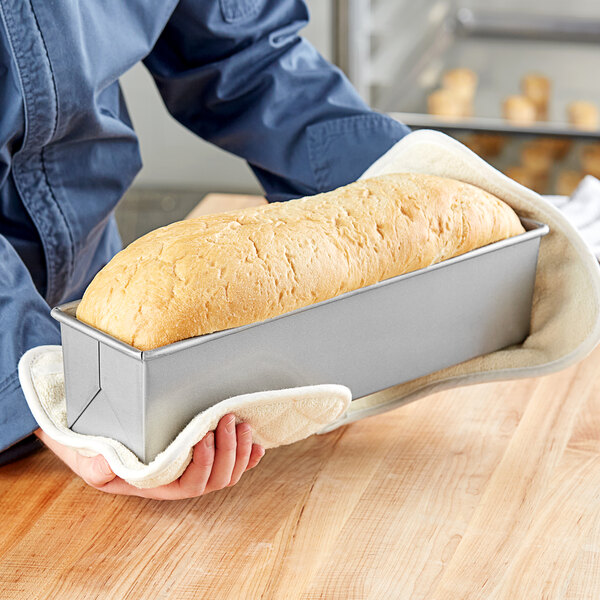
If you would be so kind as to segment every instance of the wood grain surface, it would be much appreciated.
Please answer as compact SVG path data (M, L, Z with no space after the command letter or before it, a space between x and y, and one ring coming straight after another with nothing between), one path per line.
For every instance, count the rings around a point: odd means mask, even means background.
M135 599L258 598L269 599L459 599L600 599L600 348L583 362L562 372L542 378L473 386L436 394L399 409L287 447L268 451L261 464L235 487L190 501L164 502L107 495L89 488L47 450L0 469L0 578L2 599Z
M195 599L376 599L597 600L600 593L600 347L584 361L564 371L546 377L472 386L438 393L401 408L286 447L269 450L259 466L234 487L195 500L168 502L107 495L88 487L47 450L0 469L0 599Z
M186 219L199 217L203 215L221 212L228 210L234 210L267 204L266 200L263 196L253 195L230 194L218 193L208 193L186 217Z

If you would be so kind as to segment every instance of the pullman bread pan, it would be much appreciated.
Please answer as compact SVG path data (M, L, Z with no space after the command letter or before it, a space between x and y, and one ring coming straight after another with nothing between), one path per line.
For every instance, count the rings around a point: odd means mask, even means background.
M68 426L77 433L105 436L119 440L147 464L163 450L196 414L222 400L244 393L325 383L346 385L356 399L487 353L521 342L528 336L539 245L542 237L548 233L548 226L522 217L525 233L470 251L451 259L310 305L264 321L192 338L143 352L75 319L77 301L52 309L52 315L61 324Z

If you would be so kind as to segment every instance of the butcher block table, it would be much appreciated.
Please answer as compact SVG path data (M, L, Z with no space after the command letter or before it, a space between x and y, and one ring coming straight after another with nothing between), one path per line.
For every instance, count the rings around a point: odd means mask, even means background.
M197 499L169 502L108 495L90 488L47 450L0 469L0 599L259 599L562 599L599 599L600 591L600 347L585 360L559 373L539 378L477 385L438 393L389 412L295 444L268 451L260 464L235 486Z

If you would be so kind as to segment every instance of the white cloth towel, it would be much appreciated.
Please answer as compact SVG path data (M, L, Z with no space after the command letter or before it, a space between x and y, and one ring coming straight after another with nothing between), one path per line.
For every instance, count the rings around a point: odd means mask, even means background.
M27 400L34 417L40 426L51 438L88 456L103 454L115 474L139 488L149 488L168 483L178 478L191 460L193 446L209 431L214 430L220 418L229 412L235 414L238 422L246 422L252 426L254 442L268 448L291 443L307 437L343 415L351 402L351 392L347 387L340 385L318 385L240 395L222 401L199 414L183 429L173 442L149 464L142 463L133 452L114 439L76 433L67 427L67 421L62 354L61 346L40 346L27 351L19 362L19 377Z
M600 180L590 175L586 175L571 196L545 196L546 199L559 209L571 224L578 230L582 237L590 247L595 256L600 260Z

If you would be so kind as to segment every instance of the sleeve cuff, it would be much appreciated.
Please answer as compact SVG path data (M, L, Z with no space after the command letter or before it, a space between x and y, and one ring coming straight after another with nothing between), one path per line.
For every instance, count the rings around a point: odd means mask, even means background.
M43 448L44 448L44 444L35 435L31 435L18 442L2 452L0 452L0 467L9 464L26 457Z
M16 371L0 383L0 463L4 463L4 453L11 450L13 455L16 451L13 447L32 434L39 426L30 411L19 382L18 375Z
M358 115L317 123L308 127L308 146L310 163L314 173L316 184L320 191L328 191L357 180L366 169L398 141L410 132L409 128L388 116L383 114L372 112L373 113Z

